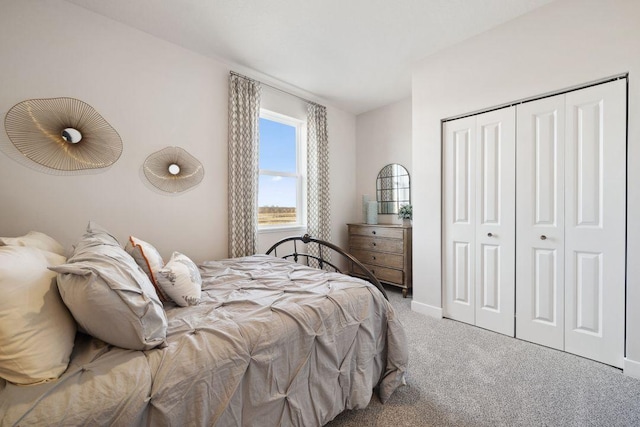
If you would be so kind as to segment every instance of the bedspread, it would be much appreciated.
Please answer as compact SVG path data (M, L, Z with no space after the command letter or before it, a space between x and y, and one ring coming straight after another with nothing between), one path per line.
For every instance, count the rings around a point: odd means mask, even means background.
M17 386L1 381L0 386L0 425L135 425L304 426L323 425L345 409L366 408L376 385L381 401L386 401L403 380L408 354L404 331L392 307L375 287L357 278L319 270L265 255L206 262L200 266L203 283L201 304L190 307L166 306L169 323L166 347L145 351L134 351L117 348L79 334L70 367L57 381L33 386Z

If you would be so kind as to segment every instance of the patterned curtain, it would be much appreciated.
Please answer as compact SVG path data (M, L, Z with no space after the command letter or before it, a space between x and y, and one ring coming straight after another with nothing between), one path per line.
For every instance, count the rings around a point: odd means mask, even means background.
M231 73L229 83L229 126L228 159L228 190L229 204L228 209L229 245L229 257L237 257L252 255L257 252L257 233L258 189L259 121L261 86L259 82Z
M307 173L308 177L307 192L307 228L310 235L315 238L330 241L331 237L330 210L329 160L326 107L311 103L308 105L307 122Z

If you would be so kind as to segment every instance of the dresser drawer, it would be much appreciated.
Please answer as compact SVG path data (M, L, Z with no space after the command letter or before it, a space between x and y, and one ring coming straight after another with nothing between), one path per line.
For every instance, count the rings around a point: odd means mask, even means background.
M376 251L388 252L400 254L403 254L403 241L394 239L386 239L374 237L370 237L355 235L350 235L349 242L350 251L361 249Z
M371 265L363 263L376 277L380 281L393 283L401 285L404 283L404 278L403 271ZM364 273L359 267L354 265L353 268L355 273L360 275L364 275Z
M399 239L403 238L403 228L387 227L365 226L354 225L350 225L350 233L353 235L369 236Z
M359 224L348 224L349 244L349 252L376 276L381 282L402 288L403 297L407 296L412 287L412 228L393 224ZM351 263L350 268L350 274L366 277L361 270Z
M359 249L355 249L350 251L357 259L364 263L372 264L385 267L403 269L404 265L404 259L403 255L384 253L377 252Z

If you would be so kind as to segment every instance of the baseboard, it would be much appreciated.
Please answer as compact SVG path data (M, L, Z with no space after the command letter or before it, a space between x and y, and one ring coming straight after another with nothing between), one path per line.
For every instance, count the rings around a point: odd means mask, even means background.
M416 312L422 314L432 317L438 318L442 318L442 307L437 307L422 303L413 300L411 303L411 310Z
M634 361L627 358L624 359L623 373L628 376L635 378L640 379L640 362Z

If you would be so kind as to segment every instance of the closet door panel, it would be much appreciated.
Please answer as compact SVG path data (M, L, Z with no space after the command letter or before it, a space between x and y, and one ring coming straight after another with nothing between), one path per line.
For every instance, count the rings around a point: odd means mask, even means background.
M516 337L554 348L563 350L564 344L564 252L563 248L564 228L564 94L523 104L517 107L516 216Z
M532 317L536 321L556 328L559 315L561 319L562 313L557 312L561 309L556 302L559 288L562 284L558 282L558 278L562 276L557 267L558 261L558 250L554 249L544 249L536 248L532 250L534 258L533 262L534 270L533 284L532 288L533 294L529 296L531 299L533 309Z
M475 301L476 325L491 330L514 337L515 258L515 106L482 114L477 116L476 173L475 185L476 201L475 231L476 235L476 254Z
M443 221L444 231L443 235L444 267L443 312L445 317L473 324L475 323L475 288L474 284L475 272L474 264L475 260L475 172L476 153L475 148L476 130L475 126L476 120L474 116L445 123L443 131L444 135L443 159L445 174L443 183L444 204Z
M620 80L566 94L566 189L565 256L568 263L565 278L566 317L565 340L564 350L622 368L624 343L625 236L626 206L626 81Z

